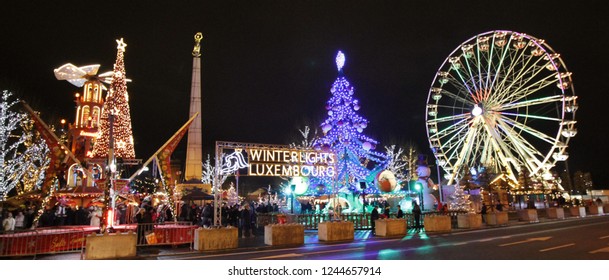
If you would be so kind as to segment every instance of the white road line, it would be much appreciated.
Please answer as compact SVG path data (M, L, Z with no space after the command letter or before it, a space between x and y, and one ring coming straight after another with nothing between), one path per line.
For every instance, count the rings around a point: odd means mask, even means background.
M501 247L515 245L531 242L536 241L546 241L553 237L548 236L547 237L543 237L531 238L525 240L509 243L508 243L497 245Z
M599 237L599 239L604 239L609 238L609 235L605 236Z
M571 244L567 244L559 246L548 248L540 250L538 251L540 252L544 252L553 250L567 247L575 245L575 243L569 243Z
M328 250L321 250L313 252L300 253L282 254L284 255L271 256L256 258L252 258L255 260L267 259L282 258L287 257L285 258L292 257L296 257L308 255L321 254L350 251L363 250L366 248L364 247L361 247L357 248L344 249Z
M597 249L599 250L589 251L591 252L588 252L592 254L601 252L605 253L609 253L609 247L604 247L606 248Z
M281 258L296 257L302 256L302 254L290 253L292 254L287 254L277 255L262 257L252 259L254 260L273 259L277 258Z

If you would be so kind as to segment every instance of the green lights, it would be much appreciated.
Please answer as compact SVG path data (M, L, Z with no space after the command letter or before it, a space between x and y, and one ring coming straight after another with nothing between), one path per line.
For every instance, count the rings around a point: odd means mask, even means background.
M415 181L413 184L415 191L419 192L420 191L422 190L422 186L423 187L421 182Z

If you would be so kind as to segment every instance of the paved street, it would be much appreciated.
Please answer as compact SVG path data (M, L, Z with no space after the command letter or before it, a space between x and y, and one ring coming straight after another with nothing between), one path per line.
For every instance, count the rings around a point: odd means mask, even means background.
M280 248L261 245L257 247L241 248L236 250L210 253L190 252L176 250L157 255L151 254L141 256L146 259L200 259L236 259L240 260L269 259L346 260L360 259L381 260L386 259L441 260L478 259L497 260L585 260L592 259L609 260L609 216L591 216L584 218L573 218L565 220L530 224L521 223L504 227L465 231L456 231L444 234L428 234L411 230L405 238L394 239L374 237L369 236L369 231L356 231L356 240L348 243L325 244L315 240L316 236L311 233L307 234L305 245L300 247ZM255 240L249 240L251 247Z

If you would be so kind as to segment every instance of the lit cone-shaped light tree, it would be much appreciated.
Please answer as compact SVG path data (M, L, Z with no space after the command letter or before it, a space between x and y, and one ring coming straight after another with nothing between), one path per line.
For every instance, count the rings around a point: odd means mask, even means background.
M368 126L368 121L357 113L360 108L359 100L354 99L354 89L346 79L342 70L345 63L345 55L339 51L336 58L336 62L339 74L331 89L331 97L326 106L328 117L321 125L324 136L316 141L315 146L327 151L333 151L336 155L336 178L312 178L310 191L316 192L318 185L323 185L327 187L322 189L327 193L332 193L339 189L347 188L352 191L356 190L359 181L372 181L368 179L372 168L378 165L383 165L386 160L384 154L373 151L379 142L361 133ZM366 190L367 193L378 192L378 188L369 185L370 189Z
M108 154L110 135L110 122L109 115L113 114L112 129L112 135L114 139L114 156L117 158L131 159L135 158L129 103L129 98L127 90L127 84L124 60L124 54L126 45L122 39L117 41L118 45L117 58L114 67L114 72L113 79L104 104L100 120L99 131L99 135L94 144L93 153L93 158L106 158Z
M460 184L456 184L455 187L455 191L450 197L449 210L473 212L472 202L469 199L470 195L466 194L464 191L465 186Z

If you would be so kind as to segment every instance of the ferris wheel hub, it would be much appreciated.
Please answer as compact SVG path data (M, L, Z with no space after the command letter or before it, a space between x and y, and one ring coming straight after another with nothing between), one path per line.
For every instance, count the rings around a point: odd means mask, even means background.
M476 117L481 115L483 112L482 108L476 104L475 104L473 109L472 110L472 115Z

